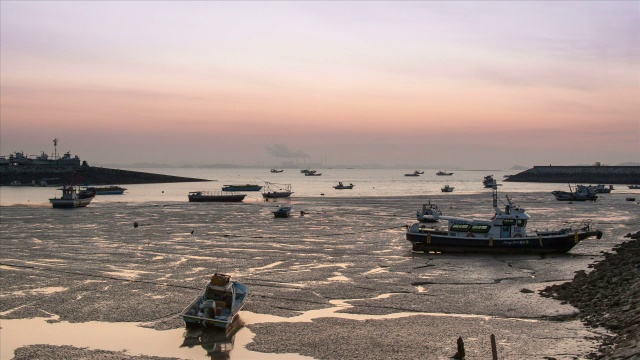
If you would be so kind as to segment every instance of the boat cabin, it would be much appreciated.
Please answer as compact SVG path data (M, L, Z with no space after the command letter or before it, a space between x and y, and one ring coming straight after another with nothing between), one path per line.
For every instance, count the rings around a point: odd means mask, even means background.
M530 217L523 208L516 206L508 196L506 196L507 202L503 210L498 206L497 191L494 189L493 202L495 213L491 220L482 220L442 216L438 218L448 221L448 235L458 237L502 238L514 238L526 236L526 228L527 222Z
M212 308L215 309L215 316L218 316L226 314L228 316L231 312L235 298L235 288L234 288L229 275L215 273L212 277L210 283L208 283L205 291L204 298L205 303L210 302Z

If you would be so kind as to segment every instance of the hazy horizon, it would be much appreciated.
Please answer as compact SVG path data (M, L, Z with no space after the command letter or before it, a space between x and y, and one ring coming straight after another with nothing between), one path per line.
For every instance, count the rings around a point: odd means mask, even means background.
M250 166L279 166L284 161L342 166L372 165L449 166L471 169L507 169L513 166L640 163L640 2L617 1L501 2L210 2L132 1L127 2L1 1L0 10L0 155L22 150L28 154L53 153L53 138L59 139L58 153L70 152L93 164L163 163L168 164L236 164Z

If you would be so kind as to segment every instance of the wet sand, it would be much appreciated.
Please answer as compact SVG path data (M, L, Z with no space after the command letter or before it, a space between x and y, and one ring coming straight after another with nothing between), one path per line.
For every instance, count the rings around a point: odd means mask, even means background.
M1 359L11 358L17 348L17 358L66 358L80 356L88 358L210 358L203 347L180 347L185 339L184 324L177 314L194 298L214 272L225 272L249 286L252 294L241 316L247 325L236 334L235 343L215 355L235 359L275 358L360 359L419 358L446 359L455 354L457 336L464 338L467 358L491 358L489 335L495 333L500 358L525 359L552 357L558 359L581 358L596 350L606 330L590 328L579 321L576 307L537 294L547 286L568 281L617 245L639 220L639 208L635 202L626 202L623 195L605 194L596 202L570 204L555 201L549 193L530 193L511 196L533 216L528 230L558 228L562 221L595 220L605 237L582 241L569 254L541 256L414 254L404 236L404 225L414 222L415 212L427 198L292 198L293 218L275 219L271 213L278 203L194 204L185 202L92 204L84 209L63 210L40 206L1 207L0 316L2 320ZM488 219L492 214L490 192L474 195L441 195L428 198L449 214ZM100 334L112 325L118 328L112 332L140 340L128 344L105 335L92 340L86 330ZM27 328L17 326L32 321Z

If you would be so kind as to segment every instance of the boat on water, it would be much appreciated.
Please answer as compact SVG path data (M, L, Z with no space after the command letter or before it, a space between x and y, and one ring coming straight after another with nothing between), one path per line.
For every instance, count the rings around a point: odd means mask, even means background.
M333 187L338 190L347 189L353 189L354 185L355 184L350 183L349 185L345 185L341 182L339 182L338 185L334 186Z
M419 175L424 174L424 171L421 172L417 170L416 170L412 173L408 173L403 175L406 176L421 176Z
M62 195L59 199L55 197L49 200L53 208L70 208L85 207L91 203L95 196L95 192L88 190L82 190L76 187L70 186L62 186L64 187L57 189L62 191Z
M421 209L416 212L416 216L418 221L427 223L431 223L438 222L438 216L442 216L442 212L437 205L433 204L432 205L429 200L428 204L423 204Z
M628 188L631 189L640 189L640 185L628 185Z
M496 186L498 186L497 182L493 177L493 175L488 175L483 178L483 183L484 187L488 188L492 188Z
M203 191L188 192L188 198L189 202L242 202L246 195L247 194L232 193L227 192Z
M311 173L316 173L317 171L318 170L304 169L299 171L304 174Z
M436 175L441 176L449 176L453 175L453 172L449 172L439 171L436 174Z
M279 170L274 168L273 168L269 171L272 173L281 173L285 170L281 169Z
M204 327L211 326L220 327L226 329L231 325L246 302L249 292L248 287L240 282L230 280L230 276L225 274L216 273L212 277L210 281L206 286L204 292L196 297L182 312L181 315L187 327L204 326Z
M313 170L310 171L303 174L306 176L320 176L323 174L321 173L317 173L317 171Z
M122 195L127 189L119 186L113 185L109 186L87 186L86 189L88 190L92 190L96 192L96 195Z
M573 188L569 184L569 192L565 191L553 191L551 192L558 201L596 201L598 197L596 194L595 188L591 186L577 185Z
M507 195L504 210L498 206L497 186L493 188L493 207L496 214L489 220L482 220L458 217L433 215L436 219L447 220L447 227L428 226L421 222L415 223L407 228L406 239L411 242L413 251L463 252L516 253L566 253L581 241L594 236L599 240L602 236L602 232L594 228L592 221L584 221L580 224L564 226L556 230L546 231L535 231L531 234L527 233L527 223L530 217L523 208L515 205Z
M454 187L450 186L447 184L445 186L441 188L441 191L444 192L452 192L454 189Z
M229 185L223 185L222 190L223 191L259 191L263 188L262 187L261 185L251 184L233 184Z
M290 217L291 207L292 206L279 206L277 210L273 211L274 217L277 218L283 218Z
M291 190L291 184L280 184L265 182L265 186L264 186L262 195L264 199L281 198L286 198L293 194Z
M613 191L614 189L613 185L609 185L607 188L604 184L599 184L595 186L593 186L595 193L611 193L612 189ZM592 187L591 185L590 187Z

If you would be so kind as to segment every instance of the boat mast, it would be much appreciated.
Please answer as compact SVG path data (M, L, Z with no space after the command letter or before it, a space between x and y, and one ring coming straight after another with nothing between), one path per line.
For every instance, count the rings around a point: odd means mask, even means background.
M54 145L54 160L57 160L58 156L57 155L57 146L58 140L56 137L53 141Z

